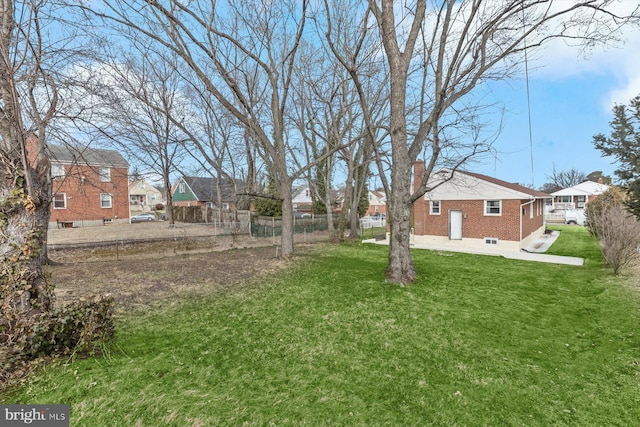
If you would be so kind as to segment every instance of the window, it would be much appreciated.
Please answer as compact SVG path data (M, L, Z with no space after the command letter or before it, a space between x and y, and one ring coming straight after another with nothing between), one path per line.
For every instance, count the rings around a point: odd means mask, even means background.
M53 208L56 209L66 209L66 193L58 193L53 195Z
M185 184L182 182L181 182L178 187L179 194L180 193L184 193L185 191Z
M430 214L433 215L440 215L441 211L440 206L440 201L430 201Z
M98 169L99 177L101 182L110 182L110 168L105 167L101 167Z
M229 210L229 204L227 203L222 203L222 210Z
M106 193L101 193L100 196L100 200L101 208L111 208L112 206L112 197L110 194Z
M558 196L557 202L560 203L570 203L572 202L571 198L573 198L569 195L565 195L563 196Z
M576 207L579 208L583 208L585 207L586 197L583 195L576 197Z
M498 244L498 239L496 238L492 238L488 237L486 238L485 239L485 244L488 245L497 246Z
M485 200L485 215L488 216L500 216L501 214L501 200Z
M51 167L51 177L55 179L56 178L64 177L65 173L64 166L62 165L56 164L52 164Z

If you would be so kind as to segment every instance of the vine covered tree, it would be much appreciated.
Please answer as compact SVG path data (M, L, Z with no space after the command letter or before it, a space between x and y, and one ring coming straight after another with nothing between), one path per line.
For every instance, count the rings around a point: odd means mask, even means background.
M33 316L51 311L53 294L42 269L51 196L50 165L45 150L48 127L56 112L58 97L56 84L47 70L43 53L51 48L42 36L40 22L37 18L40 12L40 3L12 1L2 1L0 5L0 225L0 331L0 343L11 334L11 330L29 322Z

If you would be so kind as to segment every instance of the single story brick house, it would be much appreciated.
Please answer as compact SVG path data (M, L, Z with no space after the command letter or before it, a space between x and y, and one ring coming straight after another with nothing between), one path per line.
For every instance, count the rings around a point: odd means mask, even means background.
M48 145L47 154L51 164L52 190L52 199L50 211L50 226L65 226L65 227L103 224L118 219L128 219L130 214L129 207L129 198L128 163L118 151L80 147L62 146Z
M536 238L545 232L544 214L545 200L552 197L548 194L519 185L483 175L465 171L443 169L432 175L427 186L434 188L414 203L412 213L415 243L433 243L445 246L482 249L493 248L501 250L518 251L527 246ZM420 182L424 174L424 161L418 161L414 166L414 189Z

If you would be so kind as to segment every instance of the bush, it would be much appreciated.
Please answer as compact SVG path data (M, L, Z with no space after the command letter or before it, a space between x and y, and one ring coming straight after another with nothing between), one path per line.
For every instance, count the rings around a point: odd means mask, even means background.
M599 237L599 231L597 227L600 222L600 219L606 210L615 207L619 207L623 206L625 198L625 194L619 189L615 187L611 187L606 191L593 200L588 203L585 210L586 223L585 224L590 233L596 237Z
M622 269L635 263L639 258L638 249L640 246L640 223L627 209L622 206L612 206L602 211L600 215L591 219L589 224L597 231L597 235L600 241L602 254L606 262L613 270L614 274L619 274Z
M155 205L155 210L158 210L159 211L164 209L164 205L160 203Z
M30 361L45 356L55 356L84 353L93 353L101 345L113 339L115 332L113 320L114 299L109 296L102 296L74 302L47 312L37 313L25 320L20 321L9 330L3 331L2 350L0 354L0 384L15 376L15 372L23 367Z

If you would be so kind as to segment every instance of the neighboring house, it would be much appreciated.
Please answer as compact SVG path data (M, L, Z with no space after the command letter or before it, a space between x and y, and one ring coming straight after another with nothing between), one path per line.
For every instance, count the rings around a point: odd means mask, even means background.
M312 210L313 201L311 195L311 188L308 186L299 186L293 188L292 195L293 210L296 211L307 212L311 212Z
M164 203L161 191L143 180L134 180L129 183L129 195L130 211L149 211L155 209L155 205Z
M376 190L368 190L368 198L369 206L366 215L371 216L379 216L384 214L386 216L387 211L386 206L386 196L382 189Z
M292 200L293 210L299 212L312 212L313 206L312 189L308 186L298 186L293 188L292 195ZM343 203L344 193L339 190L330 189L331 199L333 202L333 212L340 212Z
M51 213L50 222L67 227L71 226L90 225L120 218L128 219L130 213L129 209L128 180L128 164L118 151L86 148L77 148L48 145L47 152L51 163L52 191Z
M217 207L223 210L235 210L237 196L236 191L228 180L220 180L221 206L218 206L218 184L216 178L206 177L198 177L182 176L173 187L172 202L174 206L199 206L212 208ZM244 187L244 183L240 180L236 180L236 188L241 191Z
M551 193L552 198L552 210L583 210L588 202L592 200L609 189L609 186L600 182L586 181L575 186L564 189Z
M434 189L415 202L412 210L415 242L434 242L447 246L485 249L489 246L497 249L519 251L545 232L544 215L545 200L552 196L542 192L480 174L462 171L440 170L430 178L428 186ZM424 162L420 161L414 165L414 186L418 185L424 175Z

